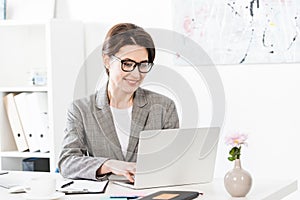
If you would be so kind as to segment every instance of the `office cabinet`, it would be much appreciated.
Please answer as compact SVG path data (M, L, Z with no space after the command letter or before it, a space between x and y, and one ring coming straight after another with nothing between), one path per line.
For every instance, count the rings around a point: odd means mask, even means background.
M63 139L67 107L75 97L74 95L84 94L84 90L78 91L75 85L85 85L84 80L78 78L79 73L82 73L82 67L84 63L84 32L83 25L80 21L52 19L48 21L20 21L6 20L0 21L0 165L1 170L22 170L22 160L31 157L49 159L50 171L55 171L57 164L57 160L61 147L62 137ZM12 92L17 94L25 92L43 92L47 94L48 119L49 129L49 140L50 152L19 152L15 142L4 105L3 97ZM43 74L42 78L47 78L34 83L32 79L33 75L38 70Z

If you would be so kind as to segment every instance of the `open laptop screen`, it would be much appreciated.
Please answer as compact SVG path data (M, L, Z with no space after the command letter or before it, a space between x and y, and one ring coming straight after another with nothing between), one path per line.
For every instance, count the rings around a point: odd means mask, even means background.
M134 185L130 187L137 189L166 186L171 186L198 183L206 183L212 181L214 172L216 155L220 129L217 127L211 127L209 128L175 129L157 130L152 130L142 131L140 134L140 139L138 148L137 165Z

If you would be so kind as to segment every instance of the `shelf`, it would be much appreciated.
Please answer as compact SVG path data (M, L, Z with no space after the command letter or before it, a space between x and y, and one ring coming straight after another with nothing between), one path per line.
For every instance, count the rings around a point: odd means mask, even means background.
M45 158L50 158L50 153L33 152L24 152L12 151L8 151L6 152L2 152L0 153L0 157L7 157L24 158L30 157Z
M50 20L15 20L9 19L7 20L0 20L0 26L38 26L45 25L45 24L49 23Z
M48 91L48 87L46 86L9 86L7 87L0 87L0 92L37 92L37 91L41 92L45 91L46 92Z
M66 111L70 103L74 98L74 89L77 82L78 73L84 61L84 27L81 21L53 19L48 20L4 20L0 21L0 55L2 56L0 60L0 162L0 169L9 170L18 170L22 169L22 159L30 157L45 158L49 158L49 163L50 171L53 172L57 169L57 163L61 149L61 143L63 139L63 134L61 134L65 126ZM4 104L3 97L10 93L24 93L32 93L37 92L46 93L47 97L45 107L47 107L49 138L50 153L33 152L18 152L16 144ZM32 76L34 71L40 69L45 73L49 85L32 85ZM85 79L81 79L82 85L85 86ZM85 94L84 89L81 93ZM66 82L66 75L68 79Z

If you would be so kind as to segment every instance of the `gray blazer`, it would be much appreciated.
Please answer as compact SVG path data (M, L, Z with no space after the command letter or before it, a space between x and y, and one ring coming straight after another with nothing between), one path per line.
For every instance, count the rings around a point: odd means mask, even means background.
M76 179L79 178L92 179L96 179L96 171L107 159L114 159L131 162L136 162L138 141L140 131L145 130L170 129L179 127L179 120L174 102L170 99L164 96L142 88L138 88L134 95L132 114L131 130L126 157L123 156L117 134L116 133L107 95L107 89L104 87L96 93L87 98L74 101L68 110L67 117L67 121L63 143L58 165L61 173L64 177Z

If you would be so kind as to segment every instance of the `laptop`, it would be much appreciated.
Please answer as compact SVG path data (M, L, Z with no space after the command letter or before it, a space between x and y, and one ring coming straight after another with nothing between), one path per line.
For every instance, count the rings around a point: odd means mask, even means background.
M134 179L134 183L125 180L112 181L116 184L135 189L142 189L169 186L175 186L189 184L210 183L213 179L217 148L218 144L220 129L219 127L212 127L208 128L175 129L153 130L141 131L139 138L138 150L136 166L136 173Z

